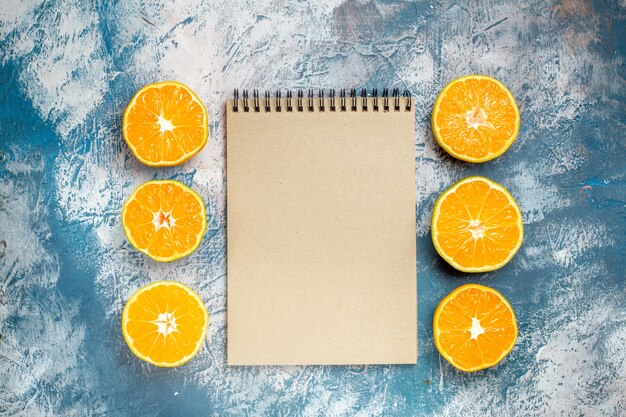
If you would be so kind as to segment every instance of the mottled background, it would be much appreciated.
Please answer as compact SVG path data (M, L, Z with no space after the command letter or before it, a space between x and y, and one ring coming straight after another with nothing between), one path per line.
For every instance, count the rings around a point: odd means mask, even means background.
M0 416L139 416L279 415L288 416L389 416L554 415L626 416L626 1L550 1L412 2L388 1L283 1L267 4L250 0L190 1L57 2L2 0L0 12ZM419 311L419 358L417 366L285 367L225 367L225 137L224 102L235 88L408 87L416 98L416 144ZM430 241L429 220L435 197L452 182L471 174L485 175L507 186L522 206L527 236L520 252L505 268L493 273L473 275L456 273L437 256ZM453 160L433 140L429 120L436 95L449 80L468 73L485 73L501 79L518 99L522 120L519 138L504 156L486 164L473 165ZM177 279L198 290L213 317L207 340L198 357L178 369L159 369L138 361L128 350L120 332L120 315L125 301L139 286L161 279ZM121 113L135 91L146 83L175 78L193 87L210 111L210 140L204 151L181 167L156 170L139 164L121 138ZM519 317L520 337L512 353L498 367L470 375L459 373L439 357L433 344L431 322L436 303L457 285L474 281L497 288L509 299ZM198 251L188 258L165 265L154 262L129 247L119 221L123 201L143 180L176 178L198 190L208 205L208 231Z

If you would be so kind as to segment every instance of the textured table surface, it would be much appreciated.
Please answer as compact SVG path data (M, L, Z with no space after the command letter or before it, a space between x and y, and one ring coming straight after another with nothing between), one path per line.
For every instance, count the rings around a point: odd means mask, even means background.
M626 2L549 1L409 2L380 1L278 2L271 4L239 0L171 2L79 2L78 7L53 2L13 0L0 2L0 416L131 416L143 415L176 416L241 415L326 416L559 415L626 416L626 135ZM292 367L225 367L225 166L224 103L234 88L385 87L409 88L416 98L416 146L419 315L419 360L416 366ZM453 272L437 255L430 241L429 220L435 197L455 180L474 174L485 175L505 185L521 204L527 234L519 254L504 268L494 273L471 275ZM506 154L494 161L477 166L453 160L433 141L429 118L436 95L449 80L468 73L490 74L508 85L518 101L522 118L519 138ZM208 338L198 357L179 369L159 369L140 362L127 349L119 329L123 302L140 286L161 279L177 279L197 289L212 315ZM210 142L200 154L181 167L155 170L139 164L121 138L121 114L132 95L144 84L166 79L182 80L196 90L210 110ZM517 314L521 334L512 353L495 369L462 375L440 358L433 344L431 320L437 302L455 287L472 281L497 288L509 299ZM171 264L157 264L130 248L120 225L121 204L137 185L155 177L180 179L200 192L208 206L208 231L197 253Z

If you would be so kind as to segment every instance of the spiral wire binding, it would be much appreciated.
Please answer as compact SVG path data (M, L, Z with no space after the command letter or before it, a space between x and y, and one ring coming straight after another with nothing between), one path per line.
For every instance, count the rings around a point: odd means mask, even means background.
M392 93L394 98L394 111L399 111L400 109L400 96L399 89L395 88Z
M406 111L410 111L411 109L411 95L408 89L405 89L403 94L406 99L406 104L405 109Z
M378 90L379 89L375 88L372 93L373 98L373 111L377 111L379 110L378 101Z
M383 106L383 111L387 112L388 110L389 112L389 99L388 88L384 88L382 92Z
M357 110L356 101L356 89L350 89L349 94L349 105L350 111L355 111Z
M340 109L341 111L345 111L346 109L346 94L345 89L341 89L340 92Z
M270 100L270 93L267 89L265 92L265 102L264 100L265 106L265 112L269 112L271 111Z
M386 112L391 111L411 111L412 107L411 92L406 88L401 95L399 88L394 88L391 93L392 101L392 108L390 104L389 88L384 88L380 96L377 88L372 89L370 97L365 87L360 90L360 98L356 88L352 88L349 92L345 89L339 89L339 103L336 102L336 89L330 89L328 97L328 110L336 113L338 103L340 112L353 111L358 111L359 97L361 101L361 111L369 111L369 98L372 97L372 111L376 112L380 110L379 101L382 97L382 110ZM297 89L295 101L295 111L300 112L305 111L305 102L307 112L314 112L316 101L318 105L318 111L327 112L325 90L320 88L315 98L313 89L308 89L305 100L305 93L303 89ZM283 103L281 90L276 90L273 103L270 91L266 90L264 94L263 112L281 112ZM243 90L240 98L239 89L234 89L232 112L239 112L241 106L243 112L250 112L250 99L248 90ZM261 112L261 107L259 90L253 88L251 104L254 112ZM293 104L294 98L291 90L286 90L286 112L294 112ZM405 99L404 109L402 109L401 98Z
M259 112L260 111L259 102L259 94L257 89L253 90L253 107L255 112Z
M362 107L362 111L368 111L368 105L367 94L367 90L364 88L362 88L361 91Z
M238 89L235 89L234 91L233 110L234 112L238 112L239 93Z
M314 111L313 98L313 89L309 89L308 96L308 110L309 112L313 112Z
M249 91L245 90L243 92L243 108L244 112L249 112L248 98L248 92Z

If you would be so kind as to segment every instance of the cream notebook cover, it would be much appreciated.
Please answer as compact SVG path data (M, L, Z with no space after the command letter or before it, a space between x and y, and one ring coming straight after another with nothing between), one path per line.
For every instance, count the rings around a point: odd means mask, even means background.
M414 108L412 99L396 93L390 97L356 97L353 90L352 95L334 98L304 97L278 99L254 97L227 101L227 360L229 365L382 364L417 363L417 293L416 258Z

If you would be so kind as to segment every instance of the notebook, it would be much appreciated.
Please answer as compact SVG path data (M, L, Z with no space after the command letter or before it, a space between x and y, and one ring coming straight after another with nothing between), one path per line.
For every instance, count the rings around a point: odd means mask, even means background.
M417 279L416 266L414 105L409 93L368 91L314 92L310 91L274 95L243 92L227 103L227 364L234 365L411 364L417 361Z

